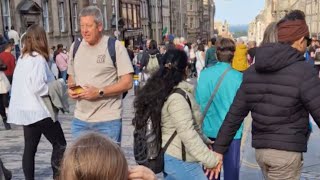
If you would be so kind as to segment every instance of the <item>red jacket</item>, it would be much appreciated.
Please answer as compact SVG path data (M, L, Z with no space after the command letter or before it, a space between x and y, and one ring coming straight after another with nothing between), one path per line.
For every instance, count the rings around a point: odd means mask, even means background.
M12 76L15 68L15 58L11 53L7 52L3 52L1 53L0 54L0 58L7 67L7 70L3 72L8 76Z

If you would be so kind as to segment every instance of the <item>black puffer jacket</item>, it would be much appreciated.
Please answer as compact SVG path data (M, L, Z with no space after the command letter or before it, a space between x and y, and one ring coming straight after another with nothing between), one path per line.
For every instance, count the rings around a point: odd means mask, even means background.
M220 130L217 138L214 144L214 150L222 154L226 151L236 132L247 115L251 110L253 120L252 129L252 146L257 149L266 148L298 152L306 152L308 135L310 133L309 126L309 111L319 127L320 123L320 80L314 67L308 63L306 63L303 55L289 45L281 44L267 44L256 49L256 60L255 65L250 67L245 73L244 71L243 82L239 90Z

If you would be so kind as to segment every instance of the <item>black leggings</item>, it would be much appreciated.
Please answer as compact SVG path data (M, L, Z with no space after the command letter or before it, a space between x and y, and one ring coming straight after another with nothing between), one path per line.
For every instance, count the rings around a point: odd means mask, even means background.
M61 159L62 159L66 146L66 142L63 131L59 122L53 122L51 118L47 118L33 124L27 126L23 126L24 134L25 145L22 163L23 169L25 176L26 180L34 180L35 155L37 150L38 145L42 134L46 137L51 144L52 144L53 148L51 159L51 164L53 172L53 178L57 177Z
M5 120L6 122L7 118L5 110L6 105L5 102L7 100L6 96L7 98L7 94L0 94L0 114L4 122Z

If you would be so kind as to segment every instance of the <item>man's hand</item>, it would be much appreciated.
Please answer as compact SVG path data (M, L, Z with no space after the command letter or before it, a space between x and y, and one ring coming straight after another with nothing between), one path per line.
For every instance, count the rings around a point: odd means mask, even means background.
M134 166L130 168L129 169L129 175L128 179L131 180L157 180L157 178L155 174L154 175L153 171L148 168L144 166L140 166L140 165L138 166Z
M99 96L99 89L93 86L89 85L84 85L83 87L84 91L83 92L79 94L79 98L81 99L90 100L94 100L98 98Z
M79 94L75 92L69 88L68 89L68 93L69 97L76 100L79 99Z

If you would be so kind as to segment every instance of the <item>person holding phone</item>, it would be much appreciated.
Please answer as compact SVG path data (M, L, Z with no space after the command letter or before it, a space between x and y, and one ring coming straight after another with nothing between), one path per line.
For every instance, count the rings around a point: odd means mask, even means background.
M103 17L99 8L95 6L87 6L80 13L80 22L81 34L83 39L79 42L78 39L71 45L69 54L68 69L69 79L68 77L69 96L77 101L74 114L74 118L71 125L72 138L76 138L84 132L91 131L96 131L104 134L115 141L121 143L121 136L122 122L121 118L122 104L122 94L132 88L133 80L133 67L125 47L118 41L113 42L116 58L116 62L114 64L108 48L110 37L103 35ZM76 43L79 43L78 48L74 52Z
M49 89L48 84L56 79L55 78L49 68L48 62L49 58L49 49L45 30L40 25L33 25L28 28L25 36L24 47L17 63L13 76L12 88L8 114L8 122L11 123L23 126L24 140L24 148L22 164L25 179L30 180L34 180L35 164L35 154L42 134L46 137L53 147L51 162L53 173L53 178L58 177L58 171L62 157L66 147L66 141L59 121L54 122L51 118L50 112L44 103L42 97L48 96Z

